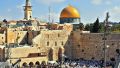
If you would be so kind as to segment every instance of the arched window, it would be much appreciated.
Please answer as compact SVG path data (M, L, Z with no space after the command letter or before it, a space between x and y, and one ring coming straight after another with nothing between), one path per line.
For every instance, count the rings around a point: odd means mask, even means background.
M34 64L36 65L40 65L39 61L38 61Z
M34 65L33 62L30 62L29 65L31 67L35 66Z
M22 65L23 67L27 67L28 66L26 62L25 61Z
M53 50L52 47L49 51L49 52L48 56L50 61L53 61Z
M58 53L58 61L61 62L62 60L62 48L59 48Z

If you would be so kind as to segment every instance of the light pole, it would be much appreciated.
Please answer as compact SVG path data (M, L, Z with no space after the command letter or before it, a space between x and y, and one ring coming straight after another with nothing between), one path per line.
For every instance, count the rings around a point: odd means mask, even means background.
M106 68L106 32L104 30L104 45L103 43L104 47L104 68Z
M108 29L109 25L108 20L110 16L109 17L109 12L106 13L106 18L104 22L104 37L103 35L104 39L104 44L103 42L104 48L104 68L106 68L106 48L107 50L106 41L107 40L106 36L108 33Z

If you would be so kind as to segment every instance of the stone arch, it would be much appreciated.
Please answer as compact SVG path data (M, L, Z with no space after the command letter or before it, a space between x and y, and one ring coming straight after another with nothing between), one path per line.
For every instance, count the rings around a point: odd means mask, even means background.
M31 61L29 64L30 67L33 67L34 65L33 61L32 63Z
M59 48L58 53L58 61L61 62L62 60L62 48Z
M26 62L25 61L22 65L23 67L27 67L28 66Z
M51 61L53 60L53 50L54 49L50 48L48 56L50 62Z
M42 61L41 64L42 65L46 65L46 61Z
M42 61L41 64L41 68L46 68L46 64L47 66L46 61Z
M40 65L40 62L38 61L34 64L36 65Z
M40 62L38 60L35 64L35 68L41 68Z

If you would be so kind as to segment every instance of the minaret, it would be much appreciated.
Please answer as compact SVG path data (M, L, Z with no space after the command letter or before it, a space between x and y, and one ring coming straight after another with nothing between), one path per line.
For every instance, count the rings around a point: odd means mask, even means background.
M24 19L28 20L32 19L32 7L29 0L26 0L26 5L24 7Z

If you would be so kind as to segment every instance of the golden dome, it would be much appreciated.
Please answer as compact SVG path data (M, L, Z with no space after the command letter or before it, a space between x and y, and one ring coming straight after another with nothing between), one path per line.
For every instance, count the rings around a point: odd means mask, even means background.
M76 8L72 7L74 6L68 5L67 7L63 9L61 13L60 18L80 18L80 15Z

